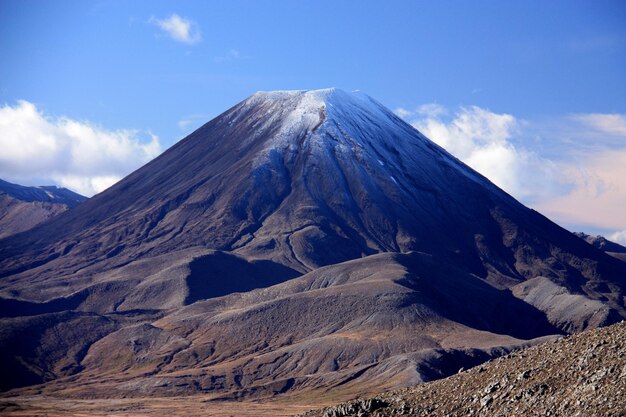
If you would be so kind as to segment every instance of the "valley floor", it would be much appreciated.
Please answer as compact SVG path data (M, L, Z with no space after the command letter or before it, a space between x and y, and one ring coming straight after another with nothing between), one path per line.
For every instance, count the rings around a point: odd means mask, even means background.
M199 396L146 398L110 399L78 399L51 397L39 395L33 396L7 397L0 399L0 415L8 417L27 417L44 416L67 417L150 417L163 416L172 417L193 416L216 417L259 417L270 416L275 417L292 416L319 407L322 403L305 404L283 400L265 402L211 401L209 397Z

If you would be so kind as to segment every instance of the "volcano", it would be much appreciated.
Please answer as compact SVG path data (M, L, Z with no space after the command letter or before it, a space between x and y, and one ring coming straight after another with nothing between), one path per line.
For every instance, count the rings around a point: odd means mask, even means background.
M610 324L625 318L626 265L524 206L364 93L327 90L258 92L201 127L154 160L100 194L28 232L0 240L1 375L14 375L0 387L8 389L42 383L37 392L79 392L81 396L210 394L220 398L264 397L290 393L312 393L351 396L435 379L519 347L539 343L557 335Z

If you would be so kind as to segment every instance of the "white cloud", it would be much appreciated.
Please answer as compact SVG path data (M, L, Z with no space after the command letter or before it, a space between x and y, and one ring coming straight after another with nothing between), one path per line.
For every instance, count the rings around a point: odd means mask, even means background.
M594 113L590 114L579 114L571 116L571 118L584 124L600 132L606 134L620 136L626 136L626 115L618 114L603 114Z
M43 181L57 184L89 196L105 189L132 171L160 154L161 147L158 137L150 134L142 134L136 130L122 130L110 131L88 122L74 120L66 117L50 118L40 112L35 105L27 101L20 101L14 106L6 105L0 108L0 178L26 185L47 185Z
M196 129L202 125L208 120L212 119L212 117L204 114L192 114L185 116L180 120L179 120L177 124L181 131L185 132L189 132Z
M169 36L173 39L177 41L189 44L194 44L200 42L202 38L198 25L194 22L188 19L182 17L176 14L174 14L164 19L158 19L154 17L150 18L149 22L158 27Z
M178 121L178 125L181 130L187 130L187 129L193 122L193 120L187 119L182 119Z
M404 108L400 107L397 107L393 112L401 118L407 118L413 114L413 112Z
M622 230L614 233L608 236L608 239L622 245L626 245L626 230Z
M507 114L498 114L476 106L462 107L450 118L444 118L448 113L446 108L437 104L425 104L417 108L415 112L397 113L410 121L414 126L432 140L488 178L497 185L518 198L531 202L553 192L559 185L555 174L556 166L551 161L541 158L530 150L515 145L512 140L513 136L519 133L520 123L514 116Z
M436 118L440 116L445 115L448 113L447 109L443 106L436 103L428 103L419 106L413 111L400 107L397 108L393 111L400 117L406 119L417 115L426 117L431 118Z
M569 224L588 225L610 230L626 229L626 217L624 211L626 202L626 149L620 151L612 150L607 150L585 155L574 155L561 163L561 174L569 180L573 185L568 191L549 197L538 203L536 207L545 214Z
M429 104L424 104L420 106L416 109L416 113L425 117L434 118L442 116L447 114L447 109L443 106L436 103L427 103Z

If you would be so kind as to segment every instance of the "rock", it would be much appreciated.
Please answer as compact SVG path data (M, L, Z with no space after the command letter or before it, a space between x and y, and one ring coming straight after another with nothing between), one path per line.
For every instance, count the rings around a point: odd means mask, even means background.
M489 384L486 388L485 387L484 393L488 394L498 390L500 386L501 385L497 382Z
M489 407L487 406L493 402L493 398L491 396L487 395L488 396L483 397L480 402L481 406L484 408Z
M370 417L414 416L419 417L467 416L496 417L533 415L560 417L583 416L626 416L626 359L618 354L626 343L626 322L561 339L554 343L532 347L519 354L486 364L469 372L458 373L448 378L416 386L402 391L401 395L395 393L378 395L376 399L387 401L387 405L371 412ZM603 352L593 355L588 347L601 345ZM579 369L575 364L582 359L586 365ZM412 409L409 404L420 404ZM543 367L537 365L544 363Z

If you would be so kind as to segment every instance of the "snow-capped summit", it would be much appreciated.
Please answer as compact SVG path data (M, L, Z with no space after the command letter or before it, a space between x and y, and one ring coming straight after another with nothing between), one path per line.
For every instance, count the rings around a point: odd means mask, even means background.
M306 153L309 159L316 158L325 159L329 155L345 161L358 161L366 172L361 173L369 178L383 178L390 186L407 188L405 168L397 161L399 155L426 170L429 165L445 164L467 178L495 191L497 187L428 139L413 127L407 124L379 102L361 91L347 92L333 87L316 90L291 90L260 92L256 93L226 114L232 120L228 123L233 126L244 117L251 122L253 134L240 143L240 150L263 136L264 140L254 159L254 165L258 170L264 165L271 166L276 159Z
M330 120L336 123L343 121L371 119L371 121L384 122L395 117L390 111L367 95L357 91L349 93L337 88L328 88L315 90L293 90L258 92L244 102L244 108L248 106L260 106L266 109L269 116L265 122L269 124L277 118L281 119L282 126L281 133L286 134L293 132L311 131Z

